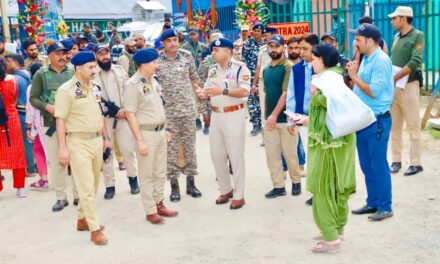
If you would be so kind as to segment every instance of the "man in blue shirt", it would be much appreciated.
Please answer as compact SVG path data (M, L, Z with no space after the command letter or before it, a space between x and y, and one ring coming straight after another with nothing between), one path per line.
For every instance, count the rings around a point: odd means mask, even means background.
M292 71L290 75L287 93L286 108L290 112L308 116L310 100L311 100L310 84L313 73L311 62L313 59L311 51L315 45L319 44L319 39L317 35L313 34L308 34L299 40L300 48L300 55L302 60L293 66ZM308 130L306 126L295 126L291 120L288 120L288 131L293 135L296 129L302 141L306 153L307 155L308 137ZM307 205L312 205L312 199L306 201Z
M363 23L355 30L351 32L355 34L355 44L361 53L365 55L359 68L357 61L352 61L347 64L348 73L354 84L353 92L366 104L371 108L376 116L377 121L366 128L357 132L357 146L359 159L362 170L365 176L367 191L366 205L359 209L351 211L354 214L364 214L375 213L367 218L373 221L379 221L393 216L392 205L392 197L391 176L387 158L387 151L391 125L391 119L390 110L394 95L394 89L392 68L392 64L389 58L381 49L379 45L381 34L377 27L371 24Z
M5 56L7 65L7 69L8 73L14 75L17 82L18 90L18 97L16 107L18 111L22 130L22 134L25 148L26 159L27 165L27 176L36 176L36 168L33 151L33 143L29 142L27 138L25 119L26 115L26 107L27 99L26 95L27 89L31 82L30 73L24 69L24 60L22 56L18 54L9 54Z

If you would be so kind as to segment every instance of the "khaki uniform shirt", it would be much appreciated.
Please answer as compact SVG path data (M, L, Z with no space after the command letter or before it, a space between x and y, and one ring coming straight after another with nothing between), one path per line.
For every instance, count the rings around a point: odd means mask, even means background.
M82 132L86 133L99 132L103 129L103 118L100 106L101 93L97 85L92 82L89 83L89 87L85 87L81 85L76 77L73 77L72 79L65 83L57 90L55 98L55 117L60 118L65 120L66 130L68 132Z
M161 51L158 60L157 76L163 89L163 95L166 103L165 108L167 118L175 118L193 116L195 115L195 102L191 81L199 82L199 78L193 57L190 52L182 49L179 49L174 59L169 59L164 51Z
M128 81L124 93L125 110L134 113L139 124L140 125L156 125L164 123L166 119L163 104L162 95L160 90L160 86L156 79L153 76L150 81L145 78L137 71Z
M40 55L38 57L38 61L33 61L28 58L25 59L24 63L25 69L30 70L30 67L32 64L37 62L43 64L43 65L47 65L48 63L48 58L46 57L44 57Z
M102 94L102 99L109 100L113 102L119 107L123 108L124 105L123 100L123 91L124 93L126 83L128 79L128 74L123 70L121 66L112 64L110 71L105 71L99 68L95 76L95 82L100 86Z
M243 62L236 61L234 58L229 63L226 69L222 69L219 64L216 64L211 67L208 74L208 78L205 83L204 87L210 87L216 84L225 89L232 89L243 88L250 92L251 84L250 85L251 74L249 70ZM243 103L243 99L222 95L211 97L211 102L212 106L219 107L223 107L237 105Z
M259 76L260 80L263 76L263 69L271 63L271 59L268 53L268 49L267 45L263 45L265 46L260 47L258 55L258 62L257 66L260 66L260 71Z

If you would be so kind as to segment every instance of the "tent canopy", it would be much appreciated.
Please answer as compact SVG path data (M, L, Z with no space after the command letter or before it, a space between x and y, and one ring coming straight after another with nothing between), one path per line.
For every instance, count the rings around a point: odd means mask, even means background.
M142 5L147 4L149 10L151 5L157 9L166 9L166 12L171 12L171 5L170 0L160 0L151 2L147 1L131 0L94 0L90 1L78 0L64 0L63 5L63 11L64 19L109 19L107 18L117 19L132 18L133 14L133 9L139 1Z

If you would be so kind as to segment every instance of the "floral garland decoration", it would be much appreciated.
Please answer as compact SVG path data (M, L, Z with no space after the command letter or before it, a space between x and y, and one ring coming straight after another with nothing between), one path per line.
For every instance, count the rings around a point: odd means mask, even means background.
M263 1L264 0L240 0L236 2L236 7L234 12L236 16L236 23L240 26L246 25L251 26L257 23L265 24L270 18L270 11Z
M49 3L44 0L17 0L18 4L26 6L23 14L18 14L17 18L21 23L23 25L24 29L28 34L29 38L33 39L37 45L44 43L46 36L44 30L44 16L48 13Z
M188 28L192 28L196 29L200 32L202 33L204 40L206 37L206 35L209 30L212 29L212 14L210 10L205 13L205 14L200 10L193 12L192 20L188 23Z

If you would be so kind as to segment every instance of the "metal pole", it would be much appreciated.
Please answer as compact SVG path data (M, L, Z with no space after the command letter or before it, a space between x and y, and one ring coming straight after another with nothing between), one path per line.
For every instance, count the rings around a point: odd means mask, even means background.
M0 0L0 6L2 19L3 31L4 36L6 40L6 42L11 42L10 30L6 6L7 6L5 0Z

